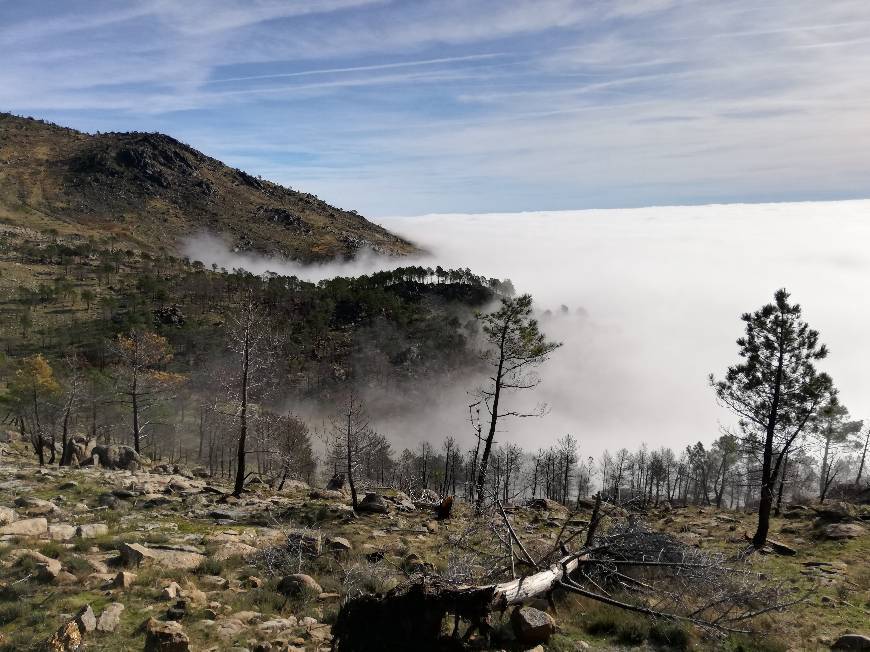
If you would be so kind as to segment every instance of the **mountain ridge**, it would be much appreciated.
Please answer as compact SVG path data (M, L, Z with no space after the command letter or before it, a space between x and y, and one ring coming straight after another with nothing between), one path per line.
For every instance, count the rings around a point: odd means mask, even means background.
M157 132L111 132L90 134L36 119L0 113L0 219L15 225L95 237L109 237L145 250L170 250L181 255L184 239L203 231L219 236L231 249L308 262L352 257L367 250L386 255L403 255L418 252L417 247L352 211L337 208L309 193L297 191L235 169L168 135Z

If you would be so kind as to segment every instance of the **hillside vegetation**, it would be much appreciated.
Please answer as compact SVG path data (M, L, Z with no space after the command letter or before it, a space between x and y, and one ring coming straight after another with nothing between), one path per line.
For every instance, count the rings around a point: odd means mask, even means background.
M112 237L116 242L154 253L161 251L178 252L183 238L206 231L223 238L231 248L305 261L352 257L363 249L394 256L416 252L416 247L353 212L337 208L308 193L295 191L229 167L167 135L156 133L104 133L91 135L37 120L0 113L0 220L19 226L94 237Z

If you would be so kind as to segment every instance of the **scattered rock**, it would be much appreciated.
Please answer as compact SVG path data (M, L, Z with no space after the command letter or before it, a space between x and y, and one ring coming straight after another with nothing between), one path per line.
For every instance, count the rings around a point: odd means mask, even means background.
M189 638L180 624L174 621L162 622L150 617L144 624L145 640L144 652L189 652Z
M126 607L123 604L116 602L108 605L104 608L96 624L96 630L103 632L114 632L120 624L120 616Z
M518 640L527 645L535 645L547 643L555 630L555 620L547 613L531 607L518 607L511 613L511 622L513 630Z
M21 536L37 537L47 533L48 529L48 523L46 518L40 517L36 518L18 520L0 527L0 536L4 535Z

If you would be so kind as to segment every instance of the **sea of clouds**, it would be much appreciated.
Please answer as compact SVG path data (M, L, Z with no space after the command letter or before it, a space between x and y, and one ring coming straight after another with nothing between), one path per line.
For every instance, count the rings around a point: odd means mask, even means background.
M379 219L380 224L410 239L431 253L418 264L470 268L477 274L512 279L518 291L534 295L544 332L565 344L541 370L542 382L533 395L516 399L528 407L537 400L549 404L546 417L506 422L499 438L534 450L569 432L580 440L582 455L597 455L606 448L670 445L679 448L698 440L709 442L734 418L716 404L706 376L712 372L720 376L737 358L736 338L742 333L740 315L770 301L776 288L787 287L832 353L820 366L831 373L853 418L870 418L870 200L857 201L643 208L504 214L443 214ZM426 438L436 444L449 433L470 444L466 387L433 386L429 405L375 419L375 425L402 447ZM187 253L202 262L260 273L269 270L315 280L338 274L351 275L409 263L367 256L353 262L307 267L232 253L216 238L199 238L190 242Z

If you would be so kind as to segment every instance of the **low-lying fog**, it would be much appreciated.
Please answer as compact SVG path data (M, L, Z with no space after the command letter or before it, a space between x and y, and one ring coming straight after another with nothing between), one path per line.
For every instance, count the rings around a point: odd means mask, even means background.
M380 219L381 224L426 248L433 255L419 264L471 268L475 273L513 280L518 292L531 292L541 312L550 309L553 316L540 316L544 332L565 344L543 368L535 399L548 403L551 411L544 418L507 421L501 441L515 441L529 449L546 446L567 432L580 439L582 455L597 455L605 448L633 447L643 443L680 447L700 439L706 443L717 436L719 423L731 423L732 416L717 406L706 380L710 371L720 375L736 358L736 339L741 333L740 313L760 308L783 285L803 307L806 318L832 350L822 367L830 372L854 418L870 418L870 200L837 202L683 207L473 215L434 215ZM447 433L469 442L465 388L432 387L433 402L424 414L417 410L386 420L374 416L375 425L401 448L425 437L437 445ZM230 254L217 241L199 240L190 244L190 255L208 264L293 274L314 280L335 274L352 274L398 264L369 257L350 264L308 268Z

